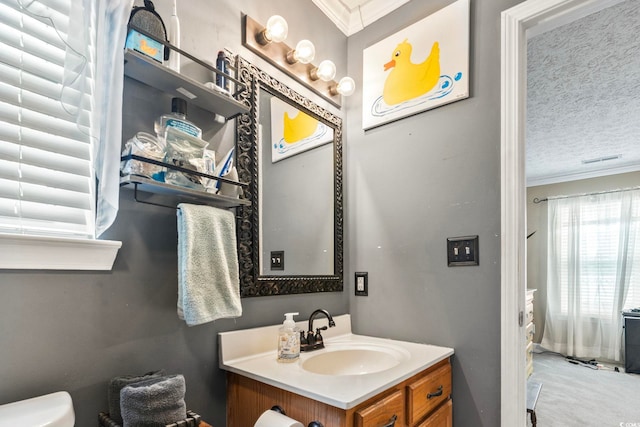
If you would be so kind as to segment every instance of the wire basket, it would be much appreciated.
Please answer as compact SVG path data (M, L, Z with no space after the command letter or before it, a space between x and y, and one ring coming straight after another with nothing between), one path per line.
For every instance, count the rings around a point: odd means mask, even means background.
M166 425L166 427L198 427L201 423L201 416L192 411L187 410L187 418L183 420L178 421L174 423ZM111 419L107 413L99 412L99 422L100 427L123 427Z

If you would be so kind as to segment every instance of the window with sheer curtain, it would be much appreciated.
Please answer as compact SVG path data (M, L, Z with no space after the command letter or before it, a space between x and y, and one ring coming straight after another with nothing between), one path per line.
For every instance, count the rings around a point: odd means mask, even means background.
M0 0L0 268L73 269L109 269L121 243L96 239L114 222L118 208L118 179L122 113L123 49L128 17L134 0Z
M640 189L610 193L550 200L548 208L547 315L542 345L564 354L582 357L597 357L620 361L621 339L621 310L640 307Z
M74 19L72 0L46 0L32 1L0 0L0 131L0 232L9 233L94 238L94 185L92 163L92 140L95 136L91 125L95 75L95 49L96 41L95 20L81 19L86 28L80 29ZM70 37L72 31L81 32Z

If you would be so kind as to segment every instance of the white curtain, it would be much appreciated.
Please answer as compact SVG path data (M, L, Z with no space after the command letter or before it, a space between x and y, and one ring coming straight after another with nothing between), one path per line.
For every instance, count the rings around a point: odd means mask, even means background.
M97 181L96 236L100 236L115 220L119 204L119 173L121 142L123 87L124 47L128 20L134 0L92 0L98 2L97 72L96 79L96 105L94 111L94 122L99 125L99 138L95 148L94 165Z
M548 200L548 214L547 311L542 346L553 351L582 358L597 358L616 361L621 360L622 310L640 306L640 214L640 189L602 194Z

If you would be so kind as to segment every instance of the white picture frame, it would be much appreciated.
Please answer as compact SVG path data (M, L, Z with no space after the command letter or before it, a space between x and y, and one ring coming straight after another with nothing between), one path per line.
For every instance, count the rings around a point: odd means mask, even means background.
M470 24L470 0L458 0L434 13L363 50L363 72L362 125L365 130L469 97L469 54Z
M333 128L301 111L276 97L272 97L270 101L271 125L271 144L272 162L275 163L286 158L328 143L333 141L334 137L333 132Z

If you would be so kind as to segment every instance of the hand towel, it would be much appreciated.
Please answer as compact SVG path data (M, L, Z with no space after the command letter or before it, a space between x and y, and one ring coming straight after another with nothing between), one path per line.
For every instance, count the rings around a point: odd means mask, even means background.
M109 417L118 424L121 426L123 422L121 414L120 403L120 391L126 386L141 381L160 377L165 375L164 370L160 370L138 375L130 375L114 377L110 381L108 387L108 399Z
M235 216L233 212L208 206L185 204L178 204L178 299L177 306L178 316L192 326L223 318L239 317L242 313L239 288L239 273L235 224Z
M165 426L186 419L187 415L184 397L186 391L185 380L182 375L170 375L138 382L128 385L121 390L120 397L120 405L122 413L123 427L154 427Z

